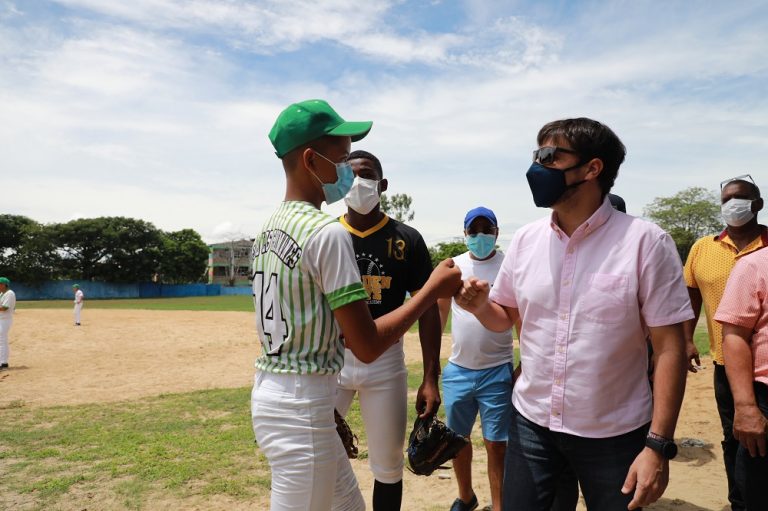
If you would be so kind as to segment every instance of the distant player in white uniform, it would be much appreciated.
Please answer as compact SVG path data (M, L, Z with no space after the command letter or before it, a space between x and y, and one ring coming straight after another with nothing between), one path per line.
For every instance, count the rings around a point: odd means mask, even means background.
M74 292L74 322L75 326L81 326L81 311L84 304L84 296L83 292L78 284L74 284L72 287Z
M504 462L509 425L513 376L513 350L511 329L498 333L486 329L473 314L461 308L451 299L438 300L443 328L447 321L449 310L452 316L452 353L443 372L443 389L448 427L469 438L479 410L484 441L488 458L487 469L490 486L493 511L501 511ZM454 258L455 265L461 269L463 280L473 276L493 283L505 256L495 248L499 231L495 213L484 207L477 207L467 212L464 222L465 241L469 250ZM470 511L478 507L478 501L473 489L471 473L472 447L470 442L453 461L460 496L452 504L451 511Z
M0 371L8 370L9 350L9 332L12 325L16 302L15 292L10 289L10 281L5 277L0 277Z
M430 255L422 236L414 229L380 212L380 195L389 186L377 157L365 151L354 151L348 158L356 178L344 200L349 210L339 220L350 233L363 285L367 294L367 304L373 318L378 318L402 305L407 293L414 294L426 283L432 270ZM373 511L392 511L400 509L402 497L403 455L407 417L407 375L402 339L371 364L359 360L350 349L345 350L345 363L340 374L336 408L345 417L357 391L368 440L369 464L374 476ZM435 303L418 320L424 367L424 378L417 394L416 409L423 417L436 413L440 403L439 387L437 381L440 372L439 359L441 336L439 311Z
M253 248L253 290L258 334L262 344L252 395L252 420L257 443L269 461L272 473L271 510L362 510L365 506L352 469L335 427L334 412L338 374L344 362L345 344L361 360L369 364L388 349L439 297L450 297L461 287L460 273L450 260L442 262L419 293L400 308L374 322L366 304L367 295L361 283L349 235L336 219L320 211L320 204L338 201L348 193L354 177L347 160L352 140L362 139L371 128L371 122L346 122L323 100L310 100L288 106L278 117L269 136L286 173L286 191L284 201L256 236Z

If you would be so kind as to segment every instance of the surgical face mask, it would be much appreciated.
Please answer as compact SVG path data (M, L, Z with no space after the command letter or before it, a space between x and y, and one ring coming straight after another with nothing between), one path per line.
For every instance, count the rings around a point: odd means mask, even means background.
M534 202L537 207L549 207L555 204L563 195L568 189L575 188L587 180L578 181L569 185L566 184L565 173L569 171L574 170L584 165L584 163L580 163L566 169L555 169L546 167L537 162L533 162L526 174L529 185L533 195Z
M478 234L465 235L465 242L469 250L475 258L483 260L488 257L495 248L496 235L490 234L478 233Z
M751 210L752 200L735 198L732 198L721 206L721 213L723 219L728 226L739 227L744 225L753 219L755 215Z
M310 171L315 178L320 182L324 193L326 203L331 204L340 200L349 192L355 177L351 164L347 162L335 163L320 153L316 152L322 158L335 165L337 174L337 180L333 183L323 183L314 172Z
M380 201L380 197L378 192L379 180L366 179L359 177L355 177L351 188L344 198L346 205L357 213L364 215L372 211Z

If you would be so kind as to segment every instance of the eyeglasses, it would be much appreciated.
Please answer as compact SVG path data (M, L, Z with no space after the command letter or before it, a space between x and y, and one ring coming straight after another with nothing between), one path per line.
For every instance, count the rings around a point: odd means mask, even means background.
M724 186L734 181L748 181L752 183L753 185L757 185L756 184L750 174L743 174L723 181L720 183L721 191L724 187Z
M576 151L569 149L553 146L545 146L533 151L533 160L545 165L553 163L556 158L557 152L561 152L569 154L578 154Z

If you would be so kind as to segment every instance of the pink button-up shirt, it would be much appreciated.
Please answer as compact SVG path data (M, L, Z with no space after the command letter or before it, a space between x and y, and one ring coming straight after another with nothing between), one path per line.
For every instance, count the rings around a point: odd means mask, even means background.
M750 343L753 357L754 373L754 380L768 385L768 247L745 256L738 261L731 273L714 319L721 323L728 323L752 329L753 333Z
M607 197L598 210L569 237L557 225L554 216L526 225L515 233L489 297L498 304L519 309L522 321L521 358L523 370L514 387L512 402L522 415L537 424L555 431L593 438L616 436L633 430L650 421L652 412L652 396L647 377L648 360L646 340L647 328L675 324L694 318L682 273L682 263L671 238L656 225L614 210Z

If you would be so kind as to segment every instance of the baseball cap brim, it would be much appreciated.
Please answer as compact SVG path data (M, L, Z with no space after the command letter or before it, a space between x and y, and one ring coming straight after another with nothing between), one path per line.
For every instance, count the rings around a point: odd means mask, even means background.
M372 127L372 121L346 121L327 132L327 135L336 136L350 136L352 141L355 142L364 138L370 131Z
M472 209L466 214L464 222L464 228L468 229L473 221L478 218L481 217L487 218L492 224L494 227L498 227L497 219L494 212L487 208L481 206Z

